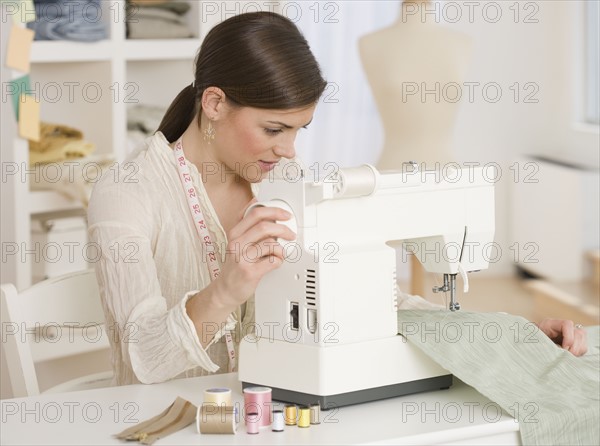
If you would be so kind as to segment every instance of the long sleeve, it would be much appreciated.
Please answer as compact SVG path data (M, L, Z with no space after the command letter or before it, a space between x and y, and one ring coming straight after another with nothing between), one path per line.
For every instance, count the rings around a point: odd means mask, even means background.
M142 158L136 181L127 181L127 175L119 175L115 179L110 171L95 185L88 211L88 231L91 243L99 253L94 263L113 351L113 363L117 384L162 382L199 367L206 371L199 374L215 373L223 364L221 348L216 348L222 332L217 326L210 334L214 336L208 347L203 350L193 323L188 316L185 307L187 299L206 286L210 279L201 259L194 235L186 225L185 214L174 215L182 206L169 195L176 190L172 184L153 184L154 176L144 171ZM230 329L235 322L230 319L225 328Z
M153 256L149 230L147 223L152 217L142 203L149 203L132 184L113 184L99 183L98 189L94 191L89 211L89 233L91 242L97 246L100 256L95 266L102 299L107 316L115 324L112 328L112 341L120 343L119 348L124 364L130 367L140 382L147 383L160 382L170 379L187 370L199 366L213 372L219 368L201 347L193 323L186 314L185 301L198 290L191 290L180 297L179 304L169 308L160 288L157 271Z

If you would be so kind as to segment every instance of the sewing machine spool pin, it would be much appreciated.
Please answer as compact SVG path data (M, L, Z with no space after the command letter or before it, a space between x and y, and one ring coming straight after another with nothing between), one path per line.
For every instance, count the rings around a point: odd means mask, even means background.
M443 286L437 287L433 287L433 293L444 292L450 292L450 296L449 311L456 311L460 310L460 303L456 301L456 278L457 274L444 274L444 282Z

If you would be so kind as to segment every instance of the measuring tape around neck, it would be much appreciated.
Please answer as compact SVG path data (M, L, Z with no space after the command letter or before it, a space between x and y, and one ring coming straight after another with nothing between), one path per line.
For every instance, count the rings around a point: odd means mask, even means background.
M220 268L210 234L207 228L205 220L198 197L183 150L182 137L176 141L174 151L180 179L187 199L190 213L194 222L194 225L202 243L205 251L211 279L212 280L216 279L220 273ZM236 364L236 356L231 332L228 329L224 334L227 346L229 359L229 372L234 372Z

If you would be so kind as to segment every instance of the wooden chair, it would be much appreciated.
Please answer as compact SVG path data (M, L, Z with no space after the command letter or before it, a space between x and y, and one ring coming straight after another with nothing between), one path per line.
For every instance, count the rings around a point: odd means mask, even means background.
M35 366L37 362L73 356L108 348L109 344L99 292L94 270L90 269L45 280L19 293L11 283L0 286L1 303L2 341L14 397L30 396L40 394ZM43 392L54 393L110 386L113 373L108 371L82 377L62 383Z

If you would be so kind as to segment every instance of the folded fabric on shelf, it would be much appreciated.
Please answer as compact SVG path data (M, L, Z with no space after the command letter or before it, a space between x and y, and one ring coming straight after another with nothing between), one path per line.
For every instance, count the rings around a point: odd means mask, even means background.
M102 9L99 0L80 0L76 1L64 0L34 0L36 19L27 23L27 27L35 31L35 40L68 40L86 42L92 42L107 38L107 27L102 21Z
M40 122L40 141L30 141L29 146L29 151L39 152L43 152L64 146L66 143L83 139L83 133L77 129L64 125L45 122Z
M31 166L35 173L33 177L35 180L30 182L30 191L38 191L53 190L73 200L80 202L84 208L87 208L93 187L99 179L102 173L109 169L113 169L116 161L114 155L93 155L78 159L75 163L74 160L58 162L51 164L45 164L39 163Z
M95 144L82 140L77 141L72 141L67 143L62 146L43 152L30 151L29 158L31 165L38 164L52 163L82 158L90 154L95 150Z
M193 33L188 26L183 16L190 8L189 4L184 2L171 2L162 4L137 7L136 4L128 4L127 35L129 39L161 39L184 38L193 37Z
M30 142L29 149L29 160L31 165L42 163L49 163L81 158L87 156L95 150L95 146L93 143L83 140L83 133L77 129L64 125L45 122L40 122L40 140L37 142Z
M128 0L129 3L140 5L153 5L151 6L158 5L168 3L174 0Z
M157 130L166 111L166 107L141 104L139 104L127 109L127 152L128 156L132 156L146 145L146 139L154 134Z
M128 27L128 39L172 39L193 37L193 35L189 29L184 25L159 19L150 19L148 18L138 23L130 23Z
M191 6L188 2L178 1L172 1L162 1L148 4L144 3L140 4L137 0L136 2L131 1L130 4L137 6L144 9L150 9L148 8L163 10L168 10L181 15L189 11ZM132 14L135 16L135 13Z
M138 130L149 136L156 132L166 111L165 107L139 104L132 107L127 110L127 126L128 130Z

